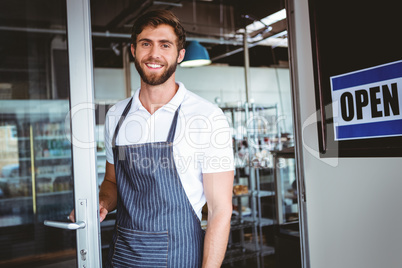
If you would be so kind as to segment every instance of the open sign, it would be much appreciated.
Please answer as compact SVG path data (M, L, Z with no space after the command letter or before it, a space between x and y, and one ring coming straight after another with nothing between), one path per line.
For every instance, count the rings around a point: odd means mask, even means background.
M395 62L353 72L331 77L331 83L332 105L334 113L334 126L335 140L344 140L370 138L397 136L402 136L402 118L401 114L402 104L402 61Z

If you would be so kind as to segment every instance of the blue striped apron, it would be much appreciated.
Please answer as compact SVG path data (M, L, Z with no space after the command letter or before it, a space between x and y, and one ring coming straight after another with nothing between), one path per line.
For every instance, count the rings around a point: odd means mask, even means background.
M115 146L117 134L123 121L131 107L132 98L124 110L116 128L112 142L114 158L114 164L118 191L116 224L107 262L106 267L171 267L175 268L184 267L201 267L202 263L204 232L201 228L200 221L193 209L183 188L175 166L173 155L173 143L180 106L176 111L168 135L167 141L123 146Z

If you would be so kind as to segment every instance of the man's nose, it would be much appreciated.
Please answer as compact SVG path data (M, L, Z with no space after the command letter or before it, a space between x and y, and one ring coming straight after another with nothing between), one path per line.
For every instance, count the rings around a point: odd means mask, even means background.
M150 56L154 58L159 58L160 56L160 48L157 46L152 46L151 50L150 51Z

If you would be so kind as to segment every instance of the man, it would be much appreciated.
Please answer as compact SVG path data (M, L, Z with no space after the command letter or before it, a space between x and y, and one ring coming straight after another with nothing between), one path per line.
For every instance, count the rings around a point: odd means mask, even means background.
M107 213L117 208L116 226L109 253L107 267L220 267L226 250L232 209L233 157L229 127L225 117L219 108L186 90L183 84L175 81L175 69L184 57L185 32L177 17L169 11L159 10L144 14L133 25L131 50L135 60L135 66L141 77L141 85L132 98L119 102L108 111L105 124L105 139L107 159L105 177L100 189L100 221L104 219ZM200 228L201 210L206 201L208 205L208 220L206 233Z

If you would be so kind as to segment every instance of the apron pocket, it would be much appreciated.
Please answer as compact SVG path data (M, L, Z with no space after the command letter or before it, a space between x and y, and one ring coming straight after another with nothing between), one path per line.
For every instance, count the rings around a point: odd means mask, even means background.
M114 253L112 259L113 267L167 267L168 243L168 232L166 231L158 232L133 230L119 226L117 226L117 239L114 248Z

